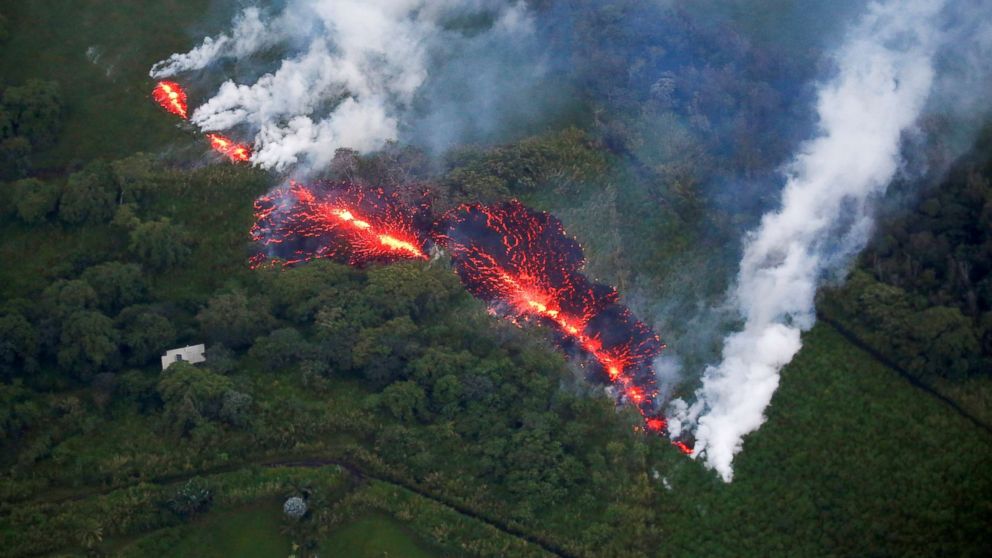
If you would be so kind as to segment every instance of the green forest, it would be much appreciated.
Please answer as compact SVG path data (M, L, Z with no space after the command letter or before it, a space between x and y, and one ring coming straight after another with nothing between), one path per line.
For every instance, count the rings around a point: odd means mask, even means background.
M186 30L212 9L207 1L0 1L0 556L480 556L652 557L657 556L987 556L992 538L992 131L928 185L896 184L881 203L879 223L847 279L819 293L820 322L803 336L804 348L786 368L762 429L747 437L729 484L661 438L643 434L640 415L582 380L541 330L496 319L462 287L446 259L359 268L324 260L286 269L249 268L254 201L275 183L273 173L217 159L150 101L148 67L168 53L190 47ZM803 72L819 46L800 36L750 46L761 53L748 59L735 41L682 13L656 23L674 29L669 49L648 50L647 59L698 48L722 65L679 68L671 82L649 83L616 47L624 16L636 1L582 2L587 20L574 22L581 43L572 79L588 91L570 111L519 138L456 147L439 158L416 146L393 143L374 153L338 149L326 177L370 185L431 187L438 206L516 198L557 214L585 248L591 274L622 289L686 295L667 311L663 338L692 339L710 356L718 339L697 339L677 316L692 304L722 297L739 252L726 242L759 219L762 206L738 207L715 184L730 174L749 177L741 189L766 202L775 192L758 186L792 150L806 121L795 115L787 134L762 124L766 112L798 113L803 93L777 82L781 72ZM207 362L160 367L164 350L205 342ZM759 29L777 16L736 7L725 17ZM86 52L97 44L109 60L92 64Z

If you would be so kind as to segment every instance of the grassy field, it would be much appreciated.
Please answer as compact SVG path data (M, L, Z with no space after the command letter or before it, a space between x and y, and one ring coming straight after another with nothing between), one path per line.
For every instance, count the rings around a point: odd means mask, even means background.
M427 550L400 524L386 516L376 515L362 518L338 529L324 542L319 551L321 556L338 556L344 558L380 558L384 557L431 558L438 555Z
M169 529L164 532L150 535L119 549L118 555L124 557L167 556L179 558L222 558L227 557L260 558L283 558L291 553L291 542L280 530L281 506L279 501L263 500L245 508L231 511L208 514L179 529Z

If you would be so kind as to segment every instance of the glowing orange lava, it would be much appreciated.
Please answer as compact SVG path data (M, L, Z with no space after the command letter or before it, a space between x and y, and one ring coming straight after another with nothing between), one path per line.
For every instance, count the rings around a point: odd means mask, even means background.
M171 113L184 119L187 119L187 95L180 85L174 82L168 81L159 81L152 93L153 99L166 110Z
M214 150L226 156L234 163L250 161L252 153L251 149L248 145L235 142L229 138L217 133L211 133L206 136Z
M338 259L354 265L362 265L374 261L388 262L406 259L429 259L425 249L426 235L419 236L409 211L400 210L398 200L380 189L364 188L348 184L323 184L306 185L294 182L287 189L262 198L256 204L256 224L252 232L254 239L269 247L269 256L281 259L287 265L318 258Z

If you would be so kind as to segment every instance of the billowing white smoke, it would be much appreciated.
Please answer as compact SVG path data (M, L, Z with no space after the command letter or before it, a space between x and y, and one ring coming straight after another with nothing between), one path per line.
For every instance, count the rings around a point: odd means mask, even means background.
M243 62L271 48L289 52L275 70L246 85L227 80L212 98L194 110L190 120L204 131L215 131L239 127L254 132L254 164L279 170L302 165L318 169L329 164L337 148L348 147L362 151L378 149L387 141L397 139L403 116L440 58L434 54L455 44L494 41L510 45L533 32L531 20L524 4L500 0L289 0L283 11L269 18L257 8L246 8L236 19L230 33L207 39L188 53L176 54L152 67L151 76L158 79L205 68L225 58ZM448 30L450 22L490 16L494 21L479 33L462 34Z
M696 452L728 482L733 478L732 459L741 448L743 437L759 428L765 419L764 413L779 383L780 371L801 348L801 332L811 328L815 320L814 296L819 282L862 249L872 225L869 201L883 192L900 167L900 139L919 118L934 82L934 57L943 37L937 23L945 2L941 0L889 0L873 3L835 55L837 74L820 86L816 108L820 126L817 136L804 144L787 169L781 207L765 215L759 227L748 236L732 298L744 321L743 329L725 338L721 363L706 369L696 402L690 408L680 401L673 406L672 432L695 427Z

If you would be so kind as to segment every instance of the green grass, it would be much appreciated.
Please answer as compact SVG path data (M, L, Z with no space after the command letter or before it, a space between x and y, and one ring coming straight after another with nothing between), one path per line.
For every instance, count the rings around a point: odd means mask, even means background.
M165 556L179 558L225 558L230 557L253 558L283 558L291 554L291 544L287 536L280 531L281 507L278 501L264 500L250 506L233 511L210 513L178 529L168 529L138 540L119 550L119 557L146 557Z
M334 531L320 548L320 555L344 558L382 558L386 557L421 558L431 558L439 555L427 550L414 536L395 520L384 515L374 515L359 519Z

